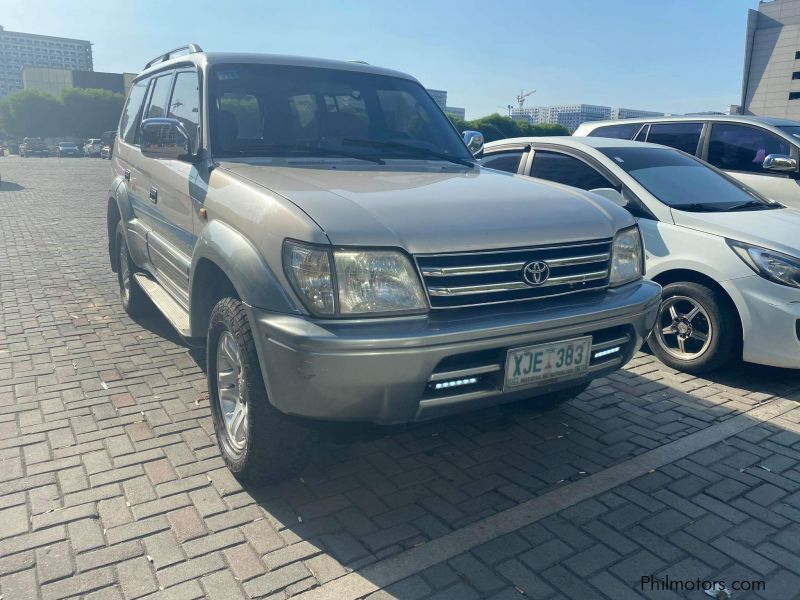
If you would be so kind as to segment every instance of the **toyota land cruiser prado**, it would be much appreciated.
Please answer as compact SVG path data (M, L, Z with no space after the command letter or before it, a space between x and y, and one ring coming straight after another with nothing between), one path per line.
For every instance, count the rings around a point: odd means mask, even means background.
M194 44L155 58L134 81L122 115L112 160L115 175L108 199L109 252L125 310L134 315L155 305L184 338L206 340L209 397L217 439L224 460L236 475L246 481L282 478L296 469L310 441L308 419L403 424L496 403L533 398L552 404L581 392L591 379L616 371L632 357L655 322L661 287L643 279L642 241L632 216L609 200L565 186L523 178L478 166L483 137L470 131L462 138L423 87L408 75L363 64L269 55L204 53Z

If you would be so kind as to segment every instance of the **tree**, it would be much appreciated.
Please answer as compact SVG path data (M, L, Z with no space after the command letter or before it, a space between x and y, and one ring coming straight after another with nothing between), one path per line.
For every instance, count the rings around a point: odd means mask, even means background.
M105 131L116 129L118 124L125 98L121 94L102 89L66 88L61 93L63 131L59 132L81 138L87 138L98 137Z
M58 99L47 93L36 90L24 90L7 95L0 100L0 128L8 134L17 137L43 137L61 134L60 127L61 123L60 114L61 103Z
M513 137L528 136L540 136L569 135L569 131L561 125L555 124L530 124L524 121L518 121L495 113L470 121L466 121L452 115L448 115L458 130L476 130L482 133L486 142Z

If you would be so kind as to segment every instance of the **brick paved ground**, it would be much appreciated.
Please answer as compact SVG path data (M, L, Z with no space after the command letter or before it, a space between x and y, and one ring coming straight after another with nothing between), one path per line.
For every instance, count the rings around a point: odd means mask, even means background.
M327 594L351 572L377 573L448 536L465 532L539 501L549 503L548 514L503 537L475 546L377 591L376 597L453 598L675 598L670 592L637 592L640 575L767 580L766 598L796 598L800 589L800 430L798 410L765 422L759 408L800 398L800 377L794 372L743 366L705 380L675 373L643 353L624 371L599 381L578 399L548 413L520 407L494 409L392 432L363 432L323 443L301 478L259 490L243 490L224 468L215 447L200 353L187 348L159 316L133 322L121 309L106 254L105 203L111 167L104 160L0 158L4 184L0 190L0 593L3 598L237 598ZM661 448L679 448L682 440L701 440L710 439L706 446L572 505L568 491L646 460ZM714 433L730 419L750 410L754 417L734 435L714 442Z

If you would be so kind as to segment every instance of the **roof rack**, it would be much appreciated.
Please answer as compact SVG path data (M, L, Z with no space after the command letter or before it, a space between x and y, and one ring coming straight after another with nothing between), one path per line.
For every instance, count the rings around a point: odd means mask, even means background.
M147 63L143 69L147 69L153 65L162 62L181 56L204 51L199 45L194 43L189 43L189 44L176 48L158 56Z

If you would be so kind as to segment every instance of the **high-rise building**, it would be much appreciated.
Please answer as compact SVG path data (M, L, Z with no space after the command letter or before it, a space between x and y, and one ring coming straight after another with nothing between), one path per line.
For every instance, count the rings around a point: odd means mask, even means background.
M512 109L511 114L513 119L527 122L533 124L556 124L561 125L572 132L583 122L651 116L662 116L663 113L597 105L579 104L566 105L544 106Z
M742 114L748 114L796 119L800 120L800 0L773 0L760 2L757 10L748 10L747 30L741 103Z
M427 89L427 91L438 105L444 112L446 110L447 102L447 91L443 90L431 89Z
M93 71L91 42L83 40L9 31L0 26L0 97L23 88L22 75L22 66L48 67L82 71Z

